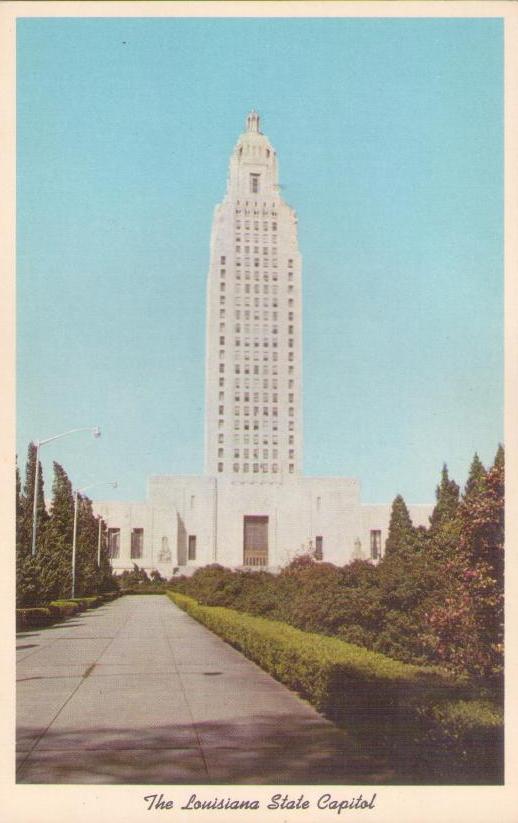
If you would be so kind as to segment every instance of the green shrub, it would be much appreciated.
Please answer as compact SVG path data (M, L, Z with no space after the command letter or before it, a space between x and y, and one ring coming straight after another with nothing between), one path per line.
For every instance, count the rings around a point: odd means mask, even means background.
M283 623L242 613L223 607L208 607L183 594L169 590L168 595L176 604L289 687L299 692L318 709L360 736L364 745L378 751L383 748L389 752L402 774L420 775L431 782L498 781L501 771L502 717L495 705L470 699L466 681L453 678L440 669L403 663L336 638L305 632ZM486 747L483 758L474 764L482 746Z
M167 590L165 585L147 585L143 584L135 587L125 587L121 589L121 594L126 595L131 595L135 594L142 595L161 595L166 594Z
M119 596L119 591L103 594L71 599L62 599L51 601L47 606L23 609L16 609L16 620L17 630L30 627L44 626L56 621L73 615L87 609L96 607Z
M166 581L157 570L152 570L150 577L145 570L141 568L134 562L132 570L124 570L117 578L117 584L123 593L149 593L156 589L160 590L164 588Z
M48 607L54 620L70 616L77 613L81 610L81 606L76 600L58 600L50 602Z
M474 699L459 699L424 705L419 709L419 719L422 727L426 732L428 745L422 765L424 771L434 771L440 776L447 778L452 772L469 773L472 783L503 783L503 758L504 744L503 711L501 707L488 700Z
M98 595L94 595L90 596L83 596L79 598L72 598L73 602L79 603L82 609L87 609L96 607L102 603L102 598Z
M19 631L26 628L44 626L52 622L53 618L50 609L45 607L31 607L33 608L16 609L16 629Z
M120 597L121 593L119 590L113 590L115 591L111 591L100 594L99 597L101 598L102 602L109 602Z

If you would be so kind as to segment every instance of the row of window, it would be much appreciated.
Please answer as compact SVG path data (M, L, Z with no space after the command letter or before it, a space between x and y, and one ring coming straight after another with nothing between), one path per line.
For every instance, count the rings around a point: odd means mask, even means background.
M244 272L244 280L247 281L253 280L257 282L261 280L261 276L264 283L270 283L270 273L271 275L271 279L274 284L278 283L279 279L279 275L278 271L272 271L271 273L267 270L268 266L267 264L260 269L256 266L253 271L247 268ZM240 287L242 279L242 273L240 269L236 269L235 274L235 281ZM293 282L293 277L287 276L288 283ZM292 275L291 271L288 275ZM220 279L222 276L220 272ZM277 268L275 265L273 268Z
M275 474L280 470L277 463L272 464L255 462L250 464L245 462L242 466L238 463L233 463L233 472L254 473L266 473L270 471ZM139 559L143 557L144 545L144 528L134 528L131 533L130 552L130 559ZM120 557L120 528L109 528L107 535L107 551L109 559L116 559ZM373 529L370 533L370 553L371 559L376 560L381 559L382 553L381 530ZM188 560L196 560L196 535L188 535ZM323 560L323 536L315 536L315 543L314 556L316 560ZM222 472L224 463L220 462L218 466L218 472ZM289 464L289 472L293 473L294 469L293 464ZM194 496L191 496L191 509L194 504ZM317 500L317 508L320 508L320 496Z
M143 528L134 528L131 533L130 554L130 559L139 559L143 557L144 549L144 532ZM109 559L116 559L120 557L120 528L109 528L107 535L107 551ZM188 535L188 560L196 560L196 535ZM191 508L193 507L194 501L194 495L191 498ZM164 537L162 542L167 541Z
M131 533L130 554L131 559L138 559L143 556L144 540L144 532L143 528L134 528ZM107 535L107 549L108 557L114 559L120 556L120 528L109 528Z
M263 425L262 442L258 433L252 435L252 439L250 439L250 434L246 433L242 435L238 432L234 432L233 441L236 447L240 444L242 439L244 445L246 446L251 444L259 446L261 443L265 446L273 445L274 446L278 446L278 425L275 429L275 432L265 431ZM224 442L224 433L218 433L218 445L221 446ZM291 433L288 437L288 446L294 446L294 437Z
M248 362L249 358L245 358L248 360L243 365L239 362L234 364L234 374L237 375L243 374L246 382L249 375L252 374L257 375L261 373L261 368L258 363L254 362L253 365ZM262 373L265 376L273 375L274 377L278 377L279 371L278 362L276 361L270 364L267 360L263 360ZM288 365L288 373L290 377L294 375L294 365ZM225 377L219 377L219 387L225 387ZM220 373L224 373L225 369L224 364L220 364ZM255 355L254 351L254 361L258 359Z
M260 449L251 449L245 448L243 451L243 458L246 460L250 459L257 460L261 459ZM269 460L269 448L264 448L262 452L262 460ZM234 448L233 453L233 459L240 459L240 448ZM288 453L288 460L295 460L294 450L289 448ZM275 461L278 457L278 449L272 449L271 458ZM224 449L220 447L218 450L218 457L220 458L224 457Z
M262 463L246 463L242 464L236 463L231 464L233 473L268 473L270 472L276 474L280 471L278 464L274 463L270 465L270 464L264 462ZM224 473L224 462L218 462L218 473ZM288 468L289 473L294 473L294 464L289 463Z
M272 364L266 361L267 365L261 367L257 364L255 364L251 367L247 362L241 369L241 363L234 363L234 374L237 375L243 374L245 377L251 374L256 375L262 374L265 375L271 375L278 376L278 365L275 363ZM288 366L288 375L294 375L294 366Z
M226 264L226 255L221 255L220 258L220 266L225 266ZM293 262L294 262L292 258L289 258L287 262L288 266L288 268L292 269L293 267ZM236 242L241 242L239 238L237 236L236 238ZM244 247L247 248L249 247Z
M269 340L271 335L274 337L273 343L279 334L279 327L276 325L270 326L265 324L262 328L258 325L251 326L250 324L246 324L236 323L234 327L235 340L241 340L241 334L245 334L244 341L250 341L250 335L253 335L254 342ZM219 346L225 345L225 323L220 323L219 330ZM287 339L293 341L294 329L294 325L288 325L287 332L289 336ZM229 328L229 336L233 333Z
M253 326L249 323L242 324L239 322L234 323L234 334L240 334L242 332L248 335L252 334L257 335L261 334L266 335L268 334L279 335L279 329L278 325L274 325L270 326L269 324L263 323L262 330L259 324ZM288 335L294 335L294 327L292 324L288 324L287 331L288 329ZM220 323L220 332L225 330L225 322ZM225 341L220 339L220 345L224 344Z
M250 377L243 377L243 386L246 393L250 389L251 385L255 391L261 387L261 378L257 376L251 380ZM278 381L277 377L273 377L271 381L270 381L268 376L262 378L262 388L267 391L270 387L270 382L273 391L278 391ZM233 383L235 392L239 392L241 388L241 377L235 377ZM288 379L288 389L291 391L294 387L294 379ZM268 372L264 372L264 374L268 374ZM236 397L237 401L240 398Z
M274 418L270 419L272 421L262 419L261 422L258 417L252 420L254 432L260 429L270 429L270 421L271 423L271 428L273 432L278 432L278 420ZM241 428L241 421L239 417L236 417L233 422L233 427L237 430ZM288 420L288 431L294 431L294 420ZM224 427L224 418L218 418L218 428L222 430ZM245 419L243 428L248 431L250 430L250 421Z
M237 365L242 366L244 370L250 367L250 361L253 360L255 362L261 360L259 348L252 351L252 356L249 349L236 349L234 353L235 357L238 361ZM273 360L273 368L277 366L279 358L276 349L270 355L265 351L262 356L263 363L267 363ZM293 352L288 352L288 370L294 362L294 356ZM224 375L225 369L225 362L219 363L219 373ZM225 359L225 353L222 349L219 356L222 361ZM250 373L245 371L243 373ZM294 372L288 372L291 374Z
M270 313L268 309L257 309L252 312L251 309L242 310L239 308L234 310L234 317L236 322L240 322L243 316L246 325L244 326L245 330L250 328L250 320L253 320L257 324L261 322L269 324L270 320L275 323L279 320L279 311L272 311L270 319ZM287 320L290 325L294 322L294 311L288 311ZM223 309L223 315L220 311L220 319L225 319L226 315ZM220 323L220 328L225 326L225 322ZM257 326L253 326L254 330L260 328Z
M244 304L247 309L253 306L254 309L277 309L279 305L279 301L277 296L271 298L269 297L263 297L261 304L261 299L257 296L253 298L253 304L252 301L251 295L247 294L244 297ZM241 307L241 295L234 295L234 304L237 311ZM220 294L219 299L219 304L221 308L226 305L226 298L225 294ZM294 306L294 300L291 296L288 300L288 307L290 308ZM220 318L225 317L225 313L224 309L220 308Z
M261 413L261 406L237 405L234 408L234 414L237 418L242 414L247 417L252 416L259 416ZM267 417L270 413L274 417L278 417L278 406L262 406L262 415ZM218 412L219 416L224 416L224 405L218 405ZM288 407L288 415L293 418L294 415L294 407Z
M257 257L261 252L261 248L259 245L251 247L248 245L241 246L241 240L239 244L235 245L234 249L235 253L235 258L241 260L241 254L244 254L244 261L248 260L251 254ZM273 236L271 245L263 245L262 250L262 255L265 257L270 257L270 251L273 258L277 258L278 247L274 244L275 240ZM225 275L225 269L221 269L219 273ZM262 242L268 242L267 239L263 239ZM294 274L293 273L290 269L290 274Z
M279 305L279 299L277 296L271 297L263 297L261 303L261 298L255 296L252 303L252 298L250 294L245 294L243 301L243 305L247 308L253 307L255 309L263 308L263 309L278 309ZM242 297L239 293L234 296L234 304L235 308L240 308L242 304ZM219 299L219 304L221 308L226 305L226 298L225 294L220 294ZM293 299L288 299L288 305L293 307ZM220 317L222 316L220 311Z
M261 411L261 406L236 406L234 410L235 419L238 423L242 412L243 417L251 417L254 421L258 420L262 416L263 418L267 417L278 418L279 414L277 406L263 406ZM223 419L224 413L224 406L218 406L218 413ZM288 410L289 417L294 417L294 410L291 406Z
M254 337L253 341L248 337L235 337L233 342L235 347L251 348L251 347L258 348L262 346L264 348L269 348L271 343L271 348L274 349L279 348L279 343L277 338L270 339L261 337ZM219 340L219 346L225 346L229 341L225 340L225 335L220 335ZM294 338L288 338L288 348L294 348ZM225 350L220 350L220 359L224 359L225 355Z
M253 294L261 294L265 295L270 293L270 287L268 283L264 283L261 290L261 284L257 283L253 283ZM234 288L235 290L235 296L241 296L242 292L242 283L236 283ZM244 283L244 294L252 294L252 283ZM278 285L271 285L271 293L277 296L279 288ZM224 280L220 280L220 292L226 292L226 284ZM288 292L293 291L293 286L288 286Z
M268 352L268 347L258 348L260 347L238 347L233 352L234 356L233 359L234 365L238 365L243 369L250 368L251 360L253 364L272 362L274 366L278 366L279 360L279 355L276 347L271 346L272 350L270 354ZM289 351L288 356L286 361L281 357L281 369L285 362L288 363L288 368L293 365L295 361L293 351ZM219 357L220 361L225 361L225 350L220 350ZM219 368L219 372L224 374L224 369ZM219 365L225 365L223 362Z
M270 397L269 391L263 391L262 398L259 391L249 393L251 392L245 391L242 396L239 391L236 391L233 398L235 403L243 402L248 403L252 402L257 403L261 402L266 403L271 402L277 405L278 401L278 394L274 392ZM294 393L288 393L288 403L294 403ZM224 402L224 393L222 390L219 394L219 401ZM269 381L265 380L264 383L267 385Z
M259 220L242 220L240 215L237 215L234 221L234 226L236 231L241 231L242 227L246 231L250 231L259 232L259 231L276 233L278 230L278 226L276 221L272 221L270 225L267 220L263 222L261 227Z
M248 268L251 264L251 258L248 256L241 258L240 254L237 254L235 261L236 276L239 276L240 270L244 265L246 273L250 274L250 269ZM252 257L254 264L254 268L258 268L261 263L263 268L269 268L270 259L265 255L261 261L259 256ZM272 252L272 259L271 257L272 268L278 268L278 260L275 252ZM273 272L272 275L276 274L278 278L278 272ZM254 275L258 273L255 271ZM239 248L237 245L236 250Z
M255 210L259 208L261 204L255 199L252 204L249 200L245 200L243 204L239 198L236 202L236 213L240 213L242 207L245 207L244 211L245 215L249 213L247 209L252 206ZM266 201L263 201L262 206L263 214L271 213L272 216L277 216L277 210L276 212L277 204L274 202L272 202L271 207L271 212L268 211L269 208ZM254 210L254 214L258 214L259 212Z
M248 308L242 311L241 308L236 308L234 312L234 317L236 321L241 321L241 316L248 324L251 319L256 323L263 322L263 323L271 321L275 323L279 321L279 312L275 310L271 312L271 316L268 308L261 308L260 306L252 310ZM219 317L222 322L220 324L220 329L225 327L226 315L226 309L221 309L219 313ZM293 323L294 319L294 313L290 310L287 318L289 323Z

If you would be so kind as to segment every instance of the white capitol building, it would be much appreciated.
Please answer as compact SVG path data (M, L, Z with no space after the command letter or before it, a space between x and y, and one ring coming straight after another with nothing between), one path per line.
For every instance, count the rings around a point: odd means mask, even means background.
M96 502L93 509L107 521L112 566L117 571L133 568L133 562L148 571L156 569L169 578L176 568L181 572L211 563L234 567L281 567L302 551L313 551L317 558L342 565L356 557L377 560L381 556L389 527L390 505L361 505L359 480L342 477L303 477L302 472L302 337L301 256L298 249L296 212L279 195L277 154L260 128L259 115L252 110L231 156L226 196L214 211L207 290L205 434L205 474L201 476L151 476L148 481L148 494L146 502ZM427 525L432 505L408 506L414 525Z

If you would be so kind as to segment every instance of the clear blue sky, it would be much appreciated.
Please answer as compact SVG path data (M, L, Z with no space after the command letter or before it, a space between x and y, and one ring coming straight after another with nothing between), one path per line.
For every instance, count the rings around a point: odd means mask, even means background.
M203 472L205 286L213 208L225 192L228 158L250 107L260 111L263 129L277 149L285 198L298 212L304 288L304 473L359 477L365 502L390 502L398 492L409 502L432 501L443 460L459 483L464 481L474 451L489 463L502 437L503 353L503 26L498 19L363 19L319 20L31 19L18 23L18 103L17 450L23 468L28 443L80 425L101 425L101 440L78 434L43 449L46 494L50 494L52 459L62 463L76 486L117 477L121 488L91 490L94 498L142 499L148 475Z

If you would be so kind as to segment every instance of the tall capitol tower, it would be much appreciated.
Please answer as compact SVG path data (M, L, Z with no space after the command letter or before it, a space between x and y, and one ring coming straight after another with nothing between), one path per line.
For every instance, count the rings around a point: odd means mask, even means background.
M188 575L201 566L216 563L232 568L279 570L300 553L341 565L355 558L380 560L390 521L390 505L362 505L359 481L353 477L304 476L302 472L302 376L301 259L298 248L296 214L280 197L276 152L261 131L258 113L252 111L231 155L226 196L214 211L207 290L206 357L205 470L203 475L154 475L149 477L146 501L97 501L94 509L107 523L108 549L113 568L119 572L139 566L149 572L157 570L167 578L179 571ZM427 504L408 507L415 525L427 524L433 505Z
M302 470L301 372L302 368L301 339L301 260L297 240L297 219L294 210L283 201L279 191L277 155L268 139L260 130L259 115L253 110L246 118L246 130L239 138L230 159L227 189L224 201L215 208L211 239L207 295L205 469L207 475L233 477L242 481L281 480Z

